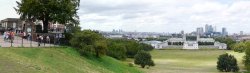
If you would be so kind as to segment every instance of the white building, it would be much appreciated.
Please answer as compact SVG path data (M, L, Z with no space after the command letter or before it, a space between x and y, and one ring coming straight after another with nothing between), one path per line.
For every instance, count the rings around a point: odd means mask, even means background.
M148 44L155 48L156 49L160 49L164 48L168 46L168 43L167 42L155 41L143 41L142 43Z
M199 49L198 44L198 42L196 41L186 41L185 43L184 41L183 48L184 49Z
M227 49L227 44L218 42L215 42L214 45L216 47L218 47L218 49L225 49L223 50Z

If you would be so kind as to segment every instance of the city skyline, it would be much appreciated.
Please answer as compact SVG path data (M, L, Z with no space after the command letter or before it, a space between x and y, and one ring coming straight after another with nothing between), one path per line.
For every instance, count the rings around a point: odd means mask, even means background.
M94 0L96 1L90 0L81 1L81 4L79 12L81 27L85 29L90 29L106 31L111 31L114 29L121 29L125 31L151 32L171 32L169 33L179 32L183 29L185 32L189 32L196 31L196 27L203 27L207 24L214 26L216 26L217 30L221 32L222 28L225 27L229 33L240 33L240 31L244 31L244 33L250 33L250 30L248 30L250 21L250 1L244 0L201 0L189 0L191 1L181 0L149 0L138 1L128 0ZM13 8L16 6L16 0L0 0L0 19L11 18L16 18L20 17L18 16Z

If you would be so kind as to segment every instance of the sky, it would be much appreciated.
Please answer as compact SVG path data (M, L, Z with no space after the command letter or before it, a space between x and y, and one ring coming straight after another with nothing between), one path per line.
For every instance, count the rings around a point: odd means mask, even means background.
M229 33L239 33L240 31L244 31L244 33L250 33L250 0L81 0L80 6L80 10L77 12L80 17L80 21L81 25L80 26L84 29L89 29L107 31L111 31L114 29L121 29L125 31L149 32L180 32L182 29L186 32L190 32L195 31L197 27L203 27L207 24L213 25L217 27L216 31L221 32L221 27L226 27ZM9 17L18 17L18 16L12 7L16 6L15 0L0 0L0 20Z

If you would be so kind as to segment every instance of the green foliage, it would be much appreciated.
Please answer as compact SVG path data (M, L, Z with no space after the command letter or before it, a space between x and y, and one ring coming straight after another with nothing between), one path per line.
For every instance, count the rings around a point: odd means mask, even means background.
M139 48L144 50L145 51L151 51L155 48L150 45L142 43L140 43L139 46Z
M107 52L107 55L117 59L120 60L125 60L127 58L126 53L127 52L126 48L123 44L117 43L119 44L112 43L114 44L110 44Z
M141 66L143 68L145 68L145 66L155 66L155 65L151 57L150 53L147 52L142 50L143 51L140 51L136 54L134 58L135 58L134 63Z
M40 25L36 25L36 33L42 33L42 26Z
M217 63L217 69L222 72L238 72L239 70L239 68L237 64L237 61L233 55L230 55L226 53L227 54L223 54L219 56Z
M107 46L105 38L100 34L97 32L89 30L85 30L83 31L82 31L74 33L74 35L72 39L70 41L71 45L76 48L77 48L77 49L82 55L95 54L98 58L100 55L104 55L106 51Z
M236 40L235 42L232 38L228 37L219 37L215 38L215 41L218 41L222 43L226 43L228 47L226 48L229 50L233 49L233 47L236 42Z
M1 73L144 73L135 67L130 67L126 64L113 58L106 56L104 56L100 58L96 58L95 56L91 56L85 57L86 56L81 56L78 51L77 52L74 48L65 47L61 48L16 48L0 49L0 57Z
M241 42L240 43L236 43L233 47L233 49L236 53L237 52L241 53L245 51L247 47L246 43L247 44L248 43Z
M245 54L243 62L247 70L250 71L250 42L245 42Z
M74 24L75 26L79 24L79 18L77 14L77 10L79 9L80 0L21 0L19 3L17 0L17 7L15 7L15 9L22 19L34 21L39 20L43 21L44 26L44 32L48 32L48 28L49 22L64 24Z

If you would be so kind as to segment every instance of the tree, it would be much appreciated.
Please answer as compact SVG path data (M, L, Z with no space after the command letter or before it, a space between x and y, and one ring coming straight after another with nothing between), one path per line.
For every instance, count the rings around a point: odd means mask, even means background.
M120 60L125 60L127 58L126 53L127 51L125 45L120 43L111 43L110 45L109 43L108 52L107 50L107 55L117 59Z
M144 50L145 51L151 51L155 48L150 45L142 43L140 43L139 46L139 48Z
M77 48L77 49L82 55L86 55L93 54L97 56L98 57L102 56L100 55L105 55L107 47L106 40L102 35L95 31L87 30L83 30L85 31L76 32L70 41L70 43L73 47Z
M79 23L79 18L77 14L77 9L78 11L79 7L80 0L21 0L19 3L17 0L17 7L14 8L18 14L19 14L21 19L28 20L36 21L37 20L41 20L43 23L43 28L44 28L43 32L46 33L48 32L48 28L49 22L55 23L66 24L74 24L74 26L77 26Z
M244 51L245 49L245 55L243 61L244 64L247 70L250 71L250 42L245 42L245 46Z
M222 72L238 72L239 70L239 68L237 64L237 61L234 56L230 55L226 53L227 54L223 54L219 56L217 63L217 69Z
M134 63L141 66L143 68L145 68L145 66L148 66L146 65L151 66L155 66L155 65L151 57L150 53L147 52L142 50L143 51L139 51L135 56L135 58Z
M242 42L241 42L239 43L238 43L233 46L233 50L236 52L237 52L241 53L245 51L247 47L246 43Z

